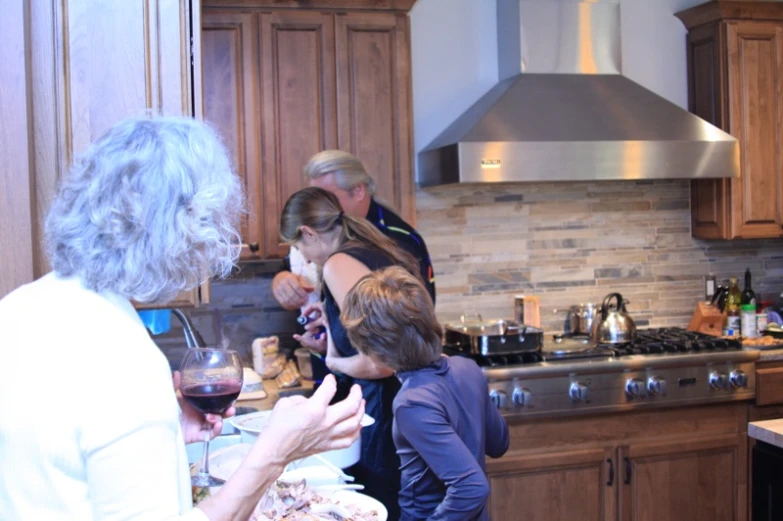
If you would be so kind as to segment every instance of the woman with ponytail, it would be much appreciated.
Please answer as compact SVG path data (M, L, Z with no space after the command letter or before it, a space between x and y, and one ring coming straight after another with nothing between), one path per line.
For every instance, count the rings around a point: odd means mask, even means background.
M365 219L352 217L344 213L336 196L322 188L308 187L292 195L286 203L281 217L280 234L283 241L298 249L306 260L322 267L323 287L323 306L305 309L305 314L320 310L320 319L310 323L308 327L326 326L328 334L325 339L326 363L330 370L339 375L340 387L348 389L355 382L361 386L366 403L366 412L376 420L375 425L362 429L362 453L360 463L350 470L365 487L364 492L384 503L390 514L389 519L397 519L399 515L398 495L400 486L399 461L392 438L392 403L400 386L391 368L381 365L354 349L340 320L340 311L346 295L360 279L374 271L394 265L400 266L420 278L420 272L417 261Z

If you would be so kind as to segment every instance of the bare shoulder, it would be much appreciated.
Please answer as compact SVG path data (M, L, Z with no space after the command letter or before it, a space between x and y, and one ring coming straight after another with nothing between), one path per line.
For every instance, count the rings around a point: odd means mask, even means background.
M353 257L345 253L336 253L329 258L324 265L323 270L323 275L326 280L334 279L344 280L348 278L353 278L357 280L363 276L372 272L365 264Z
M344 253L337 253L329 258L324 265L323 270L323 280L331 292L341 309L345 297L352 287L363 277L372 272L367 266L358 260Z

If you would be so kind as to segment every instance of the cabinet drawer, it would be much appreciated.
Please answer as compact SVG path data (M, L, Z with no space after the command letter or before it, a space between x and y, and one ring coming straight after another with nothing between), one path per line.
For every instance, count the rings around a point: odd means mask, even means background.
M756 405L766 405L783 404L783 366L779 367L765 368L757 368L756 399Z

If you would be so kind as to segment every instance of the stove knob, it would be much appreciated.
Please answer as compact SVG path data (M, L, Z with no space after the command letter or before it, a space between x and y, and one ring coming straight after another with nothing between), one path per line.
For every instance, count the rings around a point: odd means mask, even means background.
M501 390L491 390L490 393L490 399L497 408L502 409L507 407L508 398L507 393Z
M657 376L653 376L648 379L647 388L649 393L654 396L659 395L665 395L667 386L666 381L663 377Z
M571 400L575 402L587 401L588 397L588 387L580 382L575 382L570 385L569 393Z
M515 405L520 407L524 407L529 405L531 401L531 395L530 391L526 388L516 387L513 392L512 396L512 400Z
M740 370L735 370L731 372L729 377L732 387L737 388L746 388L748 385L748 376L744 371Z
M627 379L626 386L625 390L626 394L629 398L638 397L642 395L643 385L644 387L644 382L638 379Z
M725 373L719 372L711 372L709 376L709 384L712 389L726 389L729 383L728 379Z

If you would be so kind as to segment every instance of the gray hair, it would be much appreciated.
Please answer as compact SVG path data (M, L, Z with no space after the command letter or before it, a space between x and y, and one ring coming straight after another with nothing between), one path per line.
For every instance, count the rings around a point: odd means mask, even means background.
M356 156L341 150L324 150L312 156L304 167L304 175L310 179L315 179L331 173L335 173L335 182L338 187L348 191L360 184L365 184L370 195L375 195L376 187L376 182L367 172L363 164Z
M157 117L128 119L117 124L89 147L63 180L46 220L45 230L47 246L53 269L58 275L79 277L86 287L97 292L109 291L141 303L166 304L182 292L196 287L213 276L226 277L240 256L241 240L236 227L243 212L243 195L239 180L233 171L227 154L216 133L205 123L189 118Z

